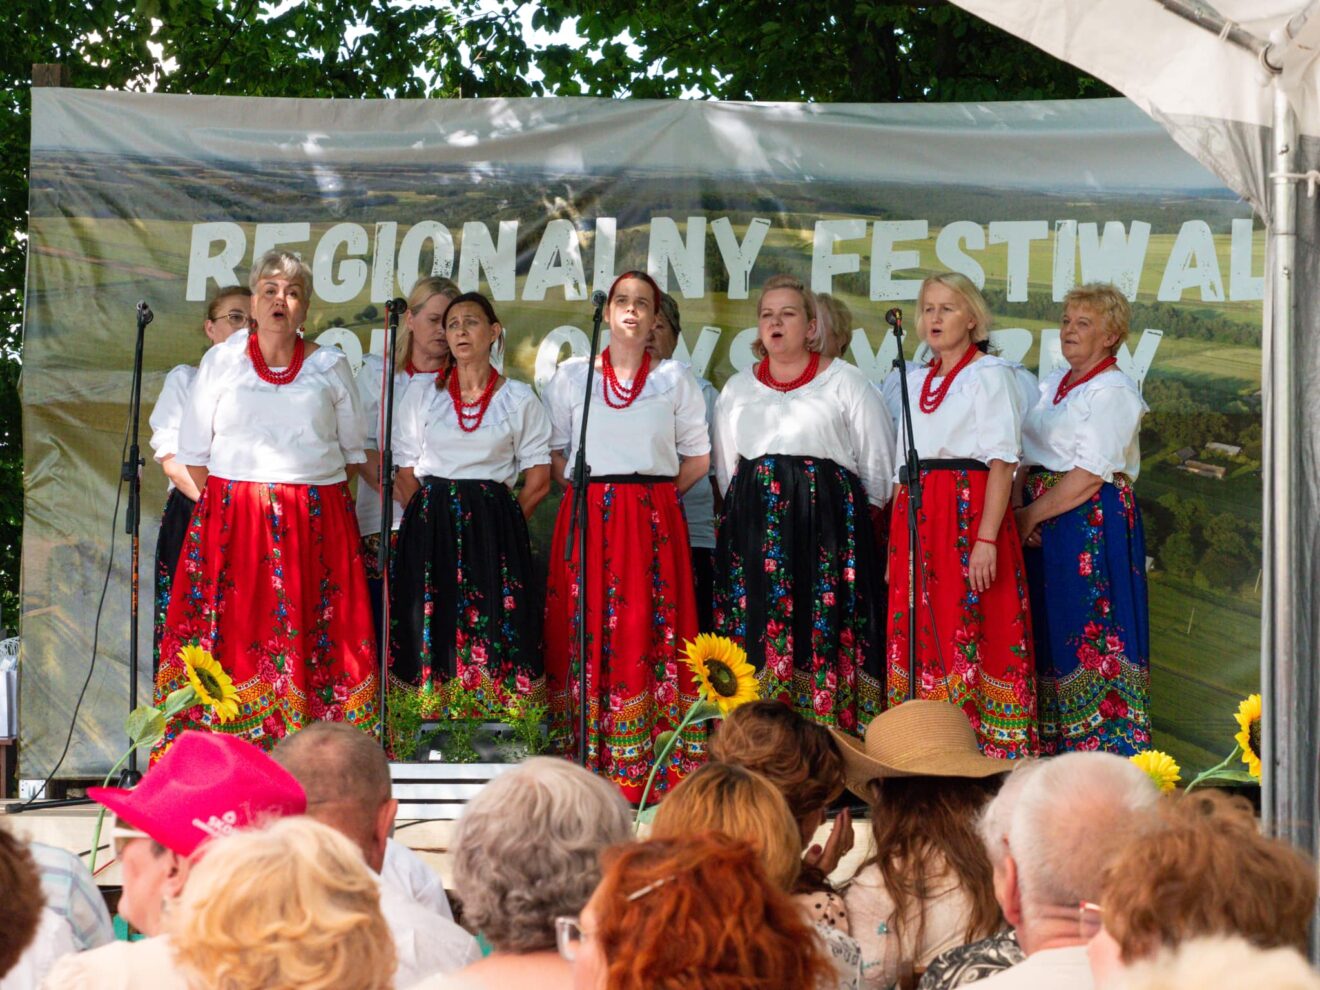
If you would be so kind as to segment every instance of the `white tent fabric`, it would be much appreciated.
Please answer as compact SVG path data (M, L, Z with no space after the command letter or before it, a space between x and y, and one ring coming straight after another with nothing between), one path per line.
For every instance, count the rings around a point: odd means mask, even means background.
M1252 204L1269 228L1268 284L1263 331L1265 412L1265 600L1262 610L1263 757L1263 811L1268 827L1314 854L1320 849L1320 779L1316 747L1320 718L1320 602L1314 590L1320 586L1320 198L1297 192L1309 172L1313 192L1320 162L1320 0L1219 0L1215 6L1200 0L955 0L956 5L1111 84L1164 126L1177 142ZM1313 958L1320 943L1320 923L1313 934Z

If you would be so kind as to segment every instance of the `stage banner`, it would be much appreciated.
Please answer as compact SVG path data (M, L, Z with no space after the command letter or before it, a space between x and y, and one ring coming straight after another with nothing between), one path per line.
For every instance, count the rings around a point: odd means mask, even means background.
M148 449L147 415L169 368L201 359L203 300L218 286L246 280L251 260L277 245L299 253L315 273L308 336L344 348L357 366L364 351L381 350L384 303L432 272L489 294L508 333L505 372L543 387L560 358L587 348L591 294L627 268L647 268L682 307L682 357L718 385L751 362L756 289L771 273L792 272L848 303L855 321L849 359L879 383L896 354L882 314L899 305L915 327L914 296L923 274L955 268L983 285L995 314L994 346L1043 375L1059 360L1060 299L1074 283L1111 279L1134 300L1136 319L1120 365L1142 384L1148 404L1137 493L1145 515L1149 553L1155 741L1191 769L1215 763L1231 749L1236 701L1257 686L1260 598L1262 233L1244 206L1132 105L1122 100L961 105L787 105L573 99L377 101L272 100L33 89L31 213L22 379L26 473L21 674L22 777L44 777L59 758L96 644L96 657L61 776L102 774L121 751L128 696L129 547L117 492L128 419L136 302L146 300L156 313L145 346L140 696L150 698L152 561L166 482ZM532 523L542 559L556 506L549 498Z

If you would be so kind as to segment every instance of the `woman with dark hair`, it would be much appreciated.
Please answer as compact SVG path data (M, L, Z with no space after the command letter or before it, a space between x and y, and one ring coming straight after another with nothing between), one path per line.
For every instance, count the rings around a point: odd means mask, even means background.
M574 963L574 990L744 990L805 990L836 985L837 975L810 927L788 897L768 880L759 855L750 845L711 831L690 836L618 846L606 855L603 879L579 918L557 918L560 952Z
M223 724L201 705L174 716L153 756L157 758L188 728L237 734L269 749L286 733L314 720L346 721L375 733L379 715L376 642L347 468L364 462L365 424L356 386L342 350L305 343L301 331L311 298L312 272L296 255L272 250L251 271L253 330L236 333L204 357L182 421L176 459L187 467L202 494L190 524L172 592L156 684L157 703L190 680L179 650L186 645L209 651L237 690L238 717Z
M904 971L921 968L947 949L983 939L1001 927L1003 919L994 891L992 867L975 823L1012 764L980 754L975 733L962 711L942 701L910 701L890 709L871 722L864 742L836 730L835 737L843 749L848 789L870 804L876 852L847 884L845 899L854 935L862 946L864 986L880 989L892 987Z
M540 643L541 616L535 602L531 546L526 520L549 490L549 420L529 385L502 377L491 362L492 351L503 349L504 331L488 298L476 292L458 295L445 309L443 323L454 368L430 385L409 387L400 409L394 450L400 467L395 489L407 506L400 531L393 588L394 633L391 684L426 696L426 711L463 717L475 711L488 718L501 719L522 702L544 703L544 685ZM524 479L519 495L513 489L520 476Z
M192 512L200 493L186 467L176 459L180 426L190 390L197 375L197 367L179 364L168 373L149 419L152 432L150 442L155 458L168 479L167 498L158 533L155 562L155 597L153 647L153 675L159 667L161 641L175 572ZM207 315L201 327L210 345L220 344L248 323L251 294L250 288L235 285L219 288L207 304Z
M858 370L840 359L824 358L813 293L796 277L776 274L764 283L758 304L758 338L752 349L759 362L729 379L715 408L714 455L717 479L725 498L716 547L716 629L741 643L758 672L763 697L791 704L807 719L859 733L884 704L884 630L880 564L876 556L871 517L889 501L894 467L894 430L878 393Z
M394 422L398 423L398 409L411 385L427 388L451 366L451 360L443 325L443 315L449 304L460 292L451 279L432 276L418 280L409 293L406 312L399 328L395 351ZM359 471L360 481L356 501L356 510L373 609L379 628L383 579L380 569L381 514L379 437L383 427L381 399L384 389L384 360L375 354L366 354L357 377L367 427L366 462ZM392 558L404 507L395 500L390 537Z
M943 700L960 708L971 722L985 754L1010 759L1035 755L1038 749L1035 673L1026 574L1016 524L1008 505L1021 444L1022 392L1014 367L985 351L991 316L982 294L967 277L955 272L928 276L919 292L917 330L935 355L927 367L908 373L913 433L921 464L922 505L919 514L915 605L908 604L911 582L907 482L899 484L891 519L888 565L889 599L888 696L892 706L910 697ZM909 683L911 624L915 624L916 684Z
M586 607L588 739L577 739L581 659L578 655L578 544L565 561L573 503L571 491L562 500L554 532L545 616L546 665L553 741L566 754L586 745L587 764L616 783L629 800L638 801L653 763L655 738L676 726L697 695L692 673L678 659L683 642L697 636L697 616L687 527L678 498L708 475L710 442L701 392L689 368L671 360L653 361L646 347L660 304L660 289L648 274L632 271L616 278L606 301L611 340L596 362L585 454L591 475L586 501L591 539L586 564L589 576ZM550 449L556 475L567 485L566 466L574 460L583 415L587 360L573 357L562 364L544 392L552 426ZM661 792L704 760L704 726L690 728L655 781Z

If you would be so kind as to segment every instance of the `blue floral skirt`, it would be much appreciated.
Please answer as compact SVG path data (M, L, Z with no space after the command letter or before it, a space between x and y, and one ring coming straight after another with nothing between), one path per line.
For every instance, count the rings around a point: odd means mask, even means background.
M1041 549L1028 548L1025 554L1033 612L1038 674L1039 725L1042 754L1079 750L1102 750L1127 756L1149 748L1149 625L1143 527L1131 484L1119 475L1114 483L1105 483L1089 501L1041 525ZM1025 490L1028 503L1039 497L1062 477L1062 472L1032 471Z
M861 734L870 720L884 708L883 588L867 497L859 477L828 459L768 454L740 464L730 486L719 525L715 558L715 629L742 644L758 673L763 697L783 700L810 720Z
M393 559L391 687L429 694L431 715L477 713L496 721L508 712L511 701L544 703L544 682L541 655L541 608L536 596L529 531L513 491L496 481L424 478L402 517Z

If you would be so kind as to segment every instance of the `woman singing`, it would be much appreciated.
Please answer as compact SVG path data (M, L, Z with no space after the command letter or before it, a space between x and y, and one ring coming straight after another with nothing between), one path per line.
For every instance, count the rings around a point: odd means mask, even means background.
M189 365L178 365L168 373L149 421L152 431L150 445L168 480L167 498L158 534L155 565L156 577L153 646L153 674L160 666L160 648L174 575L193 509L200 494L186 467L176 459L180 423L198 369ZM251 290L243 286L227 286L216 291L208 305L202 329L210 344L221 344L249 321Z
M252 330L237 333L204 357L183 418L176 459L187 466L202 495L188 530L171 597L156 688L157 702L189 681L178 651L187 644L210 650L238 691L239 718L220 726L197 708L172 718L157 757L183 729L199 728L238 734L269 748L283 735L313 720L348 721L374 733L378 717L375 637L346 467L364 462L365 422L347 360L340 350L306 343L299 332L309 306L312 273L296 255L274 250L262 257L252 272Z
M450 301L460 293L458 287L449 279L432 276L419 280L409 294L408 307L395 347L395 424L399 406L412 383L424 389L434 386L438 372L450 365L450 354L446 343L442 317ZM384 360L373 354L367 354L356 379L367 423L366 465L359 471L360 481L356 502L356 511L373 610L379 630L381 596L383 583L379 565L381 530L379 435L383 427L381 404L384 381ZM395 501L391 541L396 537L404 507ZM393 463L399 465L396 451Z
M1060 337L1065 364L1042 383L1039 401L1028 414L1023 429L1024 463L1031 468L1025 479L1024 506L1017 511L1018 528L1028 546L1026 558L1032 600L1039 682L1041 748L1046 753L1097 748L1127 756L1149 747L1149 633L1143 526L1132 488L1140 468L1139 427L1147 408L1136 384L1116 367L1116 353L1129 332L1130 306L1121 292L1107 283L1075 287L1066 297Z
M550 423L529 385L504 378L491 364L492 348L503 349L503 329L488 298L476 292L458 295L445 311L443 322L454 367L428 385L412 384L401 405L395 447L400 469L395 488L407 506L400 531L393 583L394 644L391 681L429 696L427 711L467 715L475 708L483 717L506 717L511 702L544 701L543 667L540 651L541 614L534 600L532 554L526 520L550 488ZM521 474L525 480L517 498L512 489ZM460 689L468 698L456 704Z
M858 733L884 707L882 576L875 551L870 512L888 502L894 466L894 430L879 394L856 368L839 359L822 358L813 296L795 276L775 275L764 284L758 306L758 340L752 347L760 362L728 380L716 406L714 453L717 478L725 497L716 550L716 629L741 642L759 672L763 697L785 701L810 720Z
M918 331L935 355L928 366L908 373L915 440L921 463L922 502L918 517L917 593L915 600L917 699L947 699L966 711L986 755L1010 759L1037 753L1035 674L1025 573L1014 517L1008 510L1014 470L1019 457L1022 394L1013 367L977 347L987 340L991 316L983 298L972 282L957 272L929 276L922 284L918 300ZM900 484L893 509L889 551L889 703L896 706L909 696L909 568L908 485Z
M610 342L599 357L593 382L585 452L591 474L587 497L589 519L587 631L588 765L609 777L629 800L638 800L652 764L654 738L675 726L696 695L691 673L677 660L684 641L698 632L688 534L678 497L707 476L710 444L701 391L689 368L671 360L653 361L645 348L660 302L660 290L646 273L628 271L615 281L606 300ZM570 561L564 560L573 502L571 490L563 499L555 527L546 606L546 668L553 733L560 748L570 752L577 744L580 661L578 653L578 547L575 538ZM550 449L556 475L563 479L579 438L588 365L580 357L563 362L544 393L552 426ZM699 725L675 748L672 764L656 777L659 789L668 787L704 760L704 733Z

